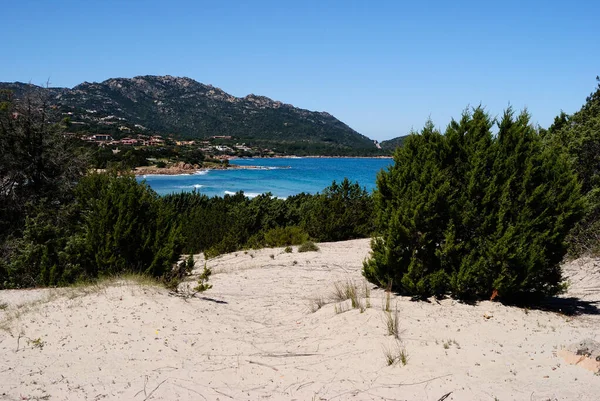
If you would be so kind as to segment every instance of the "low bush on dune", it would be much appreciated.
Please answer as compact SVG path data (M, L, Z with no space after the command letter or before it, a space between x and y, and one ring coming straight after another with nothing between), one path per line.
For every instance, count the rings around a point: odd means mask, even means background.
M306 242L305 242L298 247L298 252L314 252L319 251L319 247L313 242L312 241L308 241Z
M294 226L290 226L286 227L280 227L274 228L264 233L264 242L267 247L279 247L295 245L300 245L308 240L308 235L300 227Z
M246 243L245 247L255 249L260 249L266 247L284 247L294 245L299 245L308 240L309 238L308 234L299 227L297 226L285 226L283 227L276 227L271 229L258 231L258 233L250 237Z

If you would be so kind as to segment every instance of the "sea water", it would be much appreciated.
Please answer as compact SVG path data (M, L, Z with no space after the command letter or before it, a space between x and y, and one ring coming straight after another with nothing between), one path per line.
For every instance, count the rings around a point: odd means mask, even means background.
M194 191L211 196L222 196L242 191L250 198L269 191L273 196L283 198L303 192L313 194L319 192L331 185L334 180L340 183L345 177L370 191L376 187L376 176L379 171L391 165L393 159L371 158L258 158L256 159L232 159L231 164L243 166L254 166L258 168L244 169L210 170L184 175L150 175L137 177L141 181L145 180L153 190L162 195L187 191Z

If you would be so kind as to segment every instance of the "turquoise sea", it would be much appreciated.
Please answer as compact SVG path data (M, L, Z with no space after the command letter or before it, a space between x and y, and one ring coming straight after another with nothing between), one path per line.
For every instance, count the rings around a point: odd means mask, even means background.
M312 193L320 192L331 184L333 180L340 182L346 177L352 181L358 181L360 185L370 191L374 189L377 172L393 163L392 159L348 158L260 158L258 159L240 159L232 160L231 164L247 166L258 166L258 169L235 169L202 171L195 174L170 176L162 175L155 175L139 176L138 180L144 180L158 193L162 195L195 190L209 196L221 196L243 190L248 197L253 197L263 193L270 192L275 196L283 198L303 192Z

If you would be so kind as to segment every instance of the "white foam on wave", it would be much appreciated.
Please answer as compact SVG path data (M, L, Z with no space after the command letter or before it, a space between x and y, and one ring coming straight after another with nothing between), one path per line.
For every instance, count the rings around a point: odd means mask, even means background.
M249 198L253 198L259 196L260 194L261 193L244 192L244 196ZM226 195L234 195L238 192L229 191L225 190L224 193Z
M142 175L139 177L146 178L159 179L163 179L168 180L166 179L171 179L174 177L189 176L194 175L191 173L183 173L179 174L150 174Z
M201 170L194 172L193 175L205 175L209 173L209 170Z
M204 187L204 185L200 184L192 184L194 185L190 185L178 186L175 188L180 189L188 189L193 188L198 189Z
M264 193L245 192L244 191L244 196L251 199L261 195ZM234 195L238 192L228 191L227 190L223 192L226 195ZM288 199L285 197L273 196L273 198L284 200Z
M291 166L261 166L260 170L261 169L266 170L282 170L291 169Z

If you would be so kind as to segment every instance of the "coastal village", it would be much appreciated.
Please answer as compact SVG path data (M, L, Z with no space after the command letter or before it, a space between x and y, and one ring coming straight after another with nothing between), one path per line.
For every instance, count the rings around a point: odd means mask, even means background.
M217 158L227 159L241 153L258 153L272 155L276 154L272 150L261 148L253 148L249 147L244 143L237 143L230 145L215 143L215 141L232 141L234 137L228 136L213 136L206 140L177 140L172 137L163 138L161 135L146 135L140 134L119 139L114 139L110 134L96 134L82 137L84 141L96 144L102 147L107 146L116 147L123 146L127 147L131 146L140 147L179 146L195 147L208 155L213 155Z

